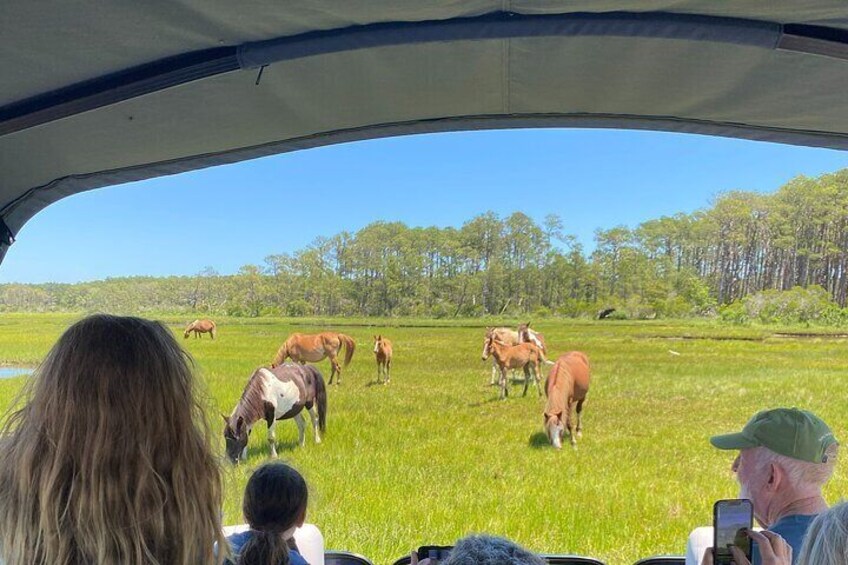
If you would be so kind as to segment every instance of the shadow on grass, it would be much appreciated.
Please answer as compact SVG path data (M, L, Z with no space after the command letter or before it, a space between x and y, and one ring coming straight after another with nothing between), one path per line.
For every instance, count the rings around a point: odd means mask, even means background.
M544 432L536 432L529 437L528 444L531 448L538 449L547 448L551 448L551 445L546 433Z
M269 461L273 460L270 449L266 441L260 444L253 446L248 446L247 456L247 460L250 461L256 458L264 459ZM278 456L285 452L286 453L291 453L298 449L301 449L296 439L292 441L277 441L276 446ZM307 448L309 438L307 439Z
M473 403L468 404L468 408L477 408L491 404L497 403L509 400L509 396L505 399L501 400L499 397L495 396L488 399Z
M375 381L377 380L374 380L370 381L364 385L367 389L368 388L376 386L381 386L379 387L386 386L391 383L386 383L385 381L381 382Z

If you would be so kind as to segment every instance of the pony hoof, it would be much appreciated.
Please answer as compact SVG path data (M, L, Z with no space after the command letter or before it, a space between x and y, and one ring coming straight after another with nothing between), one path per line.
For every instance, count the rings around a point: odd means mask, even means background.
M576 433L576 434L578 438L582 438L582 431L578 430Z

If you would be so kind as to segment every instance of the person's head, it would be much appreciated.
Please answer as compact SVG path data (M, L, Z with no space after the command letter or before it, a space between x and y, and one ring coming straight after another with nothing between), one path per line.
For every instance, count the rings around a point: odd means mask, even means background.
M537 555L530 552L513 542L503 538L487 535L471 535L457 541L447 558L443 561L441 565L544 565L545 561Z
M213 542L224 542L220 521L221 487L218 463L211 450L208 429L198 400L190 361L163 324L137 318L95 315L75 323L61 336L23 390L21 406L7 418L3 430L3 456L0 460L0 557L9 563L122 563L191 564L214 561Z
M308 500L308 490L306 482L299 472L292 467L282 463L267 463L256 469L248 481L245 491L243 503L244 516L254 535L242 548L238 561L239 565L278 563L285 559L288 553L287 540L292 537L295 528L302 526L305 520Z
M821 496L821 489L833 473L838 451L838 443L830 429L822 420L810 412L796 409L779 408L760 412L751 419L740 432L712 437L710 441L718 449L740 450L732 466L740 486L740 498L752 499L756 519L766 527L776 522L782 515L782 511L796 501Z
M843 565L848 562L848 502L841 502L828 510L818 515L809 526L800 552L798 556L797 565Z

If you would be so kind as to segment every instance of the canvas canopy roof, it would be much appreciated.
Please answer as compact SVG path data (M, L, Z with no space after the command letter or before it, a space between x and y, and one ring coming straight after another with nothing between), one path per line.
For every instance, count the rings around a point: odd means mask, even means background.
M0 30L0 259L23 224L46 205L84 190L331 143L411 133L507 127L611 127L702 133L848 150L848 5L842 0L716 2L712 0L514 0L327 0L277 1L185 0L40 2L4 0Z

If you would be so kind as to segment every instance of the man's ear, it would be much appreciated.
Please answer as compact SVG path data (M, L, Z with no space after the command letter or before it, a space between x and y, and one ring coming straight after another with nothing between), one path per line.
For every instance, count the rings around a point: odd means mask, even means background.
M770 462L768 473L769 472L767 483L768 488L773 491L778 489L786 479L785 472L780 466Z

